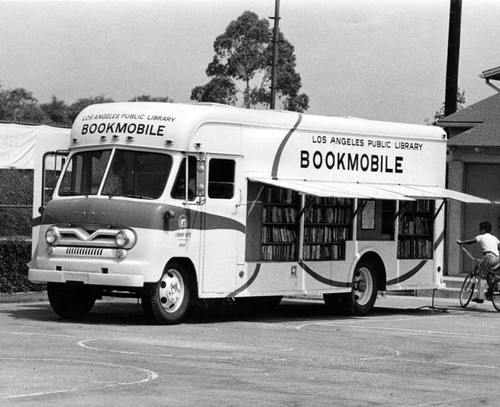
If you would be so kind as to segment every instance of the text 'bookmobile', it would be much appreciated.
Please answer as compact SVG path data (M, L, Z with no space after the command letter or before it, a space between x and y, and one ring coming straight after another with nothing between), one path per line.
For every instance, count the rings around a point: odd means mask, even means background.
M173 324L182 321L193 302L224 297L254 307L277 305L282 296L322 294L327 306L362 316L372 309L379 291L443 288L444 202L448 199L479 203L488 200L445 189L446 137L442 128L347 118L314 116L288 112L262 111L211 105L156 103L114 103L94 105L83 110L72 127L68 156L53 195L35 222L33 258L28 277L34 283L46 283L50 302L56 314L68 318L85 316L102 295L131 295L142 299L143 309L161 323Z

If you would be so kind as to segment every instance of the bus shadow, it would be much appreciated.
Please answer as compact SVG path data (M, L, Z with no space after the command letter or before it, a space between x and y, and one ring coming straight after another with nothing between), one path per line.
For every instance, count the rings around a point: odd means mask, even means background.
M192 309L183 323L187 324L206 324L237 321L274 323L283 322L294 322L304 320L317 320L324 321L354 319L360 317L342 315L329 310L322 301L284 299L275 309L256 311L247 309L243 310L235 304L222 301L212 303L207 306L199 306ZM76 323L91 325L157 325L155 321L143 312L141 303L131 300L127 301L98 301L91 312L86 318L79 320L63 320L53 312L48 302L19 303L11 307L4 307L0 312L14 319L37 321L47 321L65 323ZM464 308L456 307L442 308L426 306L416 308L407 307L375 306L371 312L362 318L400 316L422 316L437 315L450 312L457 313L469 312L478 313L487 313L495 311L485 308Z

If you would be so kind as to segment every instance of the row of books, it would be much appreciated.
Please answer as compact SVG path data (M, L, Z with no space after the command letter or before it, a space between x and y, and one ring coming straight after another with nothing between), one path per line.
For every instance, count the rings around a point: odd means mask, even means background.
M319 245L304 245L303 252L303 256L304 260L340 260L345 258L345 252L343 244L328 245Z
M318 223L341 224L345 224L349 223L350 219L350 207L308 207L305 212L305 223Z
M299 195L297 192L287 189L280 188L276 187L268 187L265 189L264 202L269 203L274 203L297 204Z
M351 199L349 198L327 197L329 198L313 196L308 196L307 201L308 204L317 205L322 205L329 206L327 205L342 206L351 206Z
M297 207L291 206L263 206L262 213L264 223L296 223L298 216L298 211Z
M399 224L399 233L405 235L426 235L431 233L431 229L432 221L429 217L418 216L408 215L403 215Z
M262 229L262 243L288 243L288 242L292 243L297 241L296 230L292 228L273 226L263 226Z
M416 201L410 201L402 202L401 204L404 211L409 212L429 212L431 209L431 200L418 200Z
M433 254L433 246L431 241L424 239L405 239L398 242L398 258L403 259L428 259L432 258Z
M315 242L319 243L324 242L335 242L344 241L348 239L349 231L347 227L335 226L327 226L323 227L304 227L304 238L305 242Z
M261 250L261 260L284 261L291 261L296 260L296 245L289 244L291 245L262 245Z

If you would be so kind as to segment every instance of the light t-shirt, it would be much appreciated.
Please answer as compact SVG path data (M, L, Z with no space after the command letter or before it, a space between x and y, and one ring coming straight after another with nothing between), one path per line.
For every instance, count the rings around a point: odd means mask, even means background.
M486 234L481 234L477 236L476 237L477 242L481 245L483 252L491 252L498 256L499 256L498 243L499 245L500 241L493 235L489 233L484 233Z

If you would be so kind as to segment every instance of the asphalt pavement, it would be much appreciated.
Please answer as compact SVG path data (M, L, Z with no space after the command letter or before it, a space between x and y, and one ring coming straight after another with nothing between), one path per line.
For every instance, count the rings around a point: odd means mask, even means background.
M365 317L334 316L327 313L322 301L312 298L285 298L277 309L267 315L245 316L223 309L195 313L183 324L172 326L155 325L145 318L141 306L136 300L113 299L98 301L87 319L80 321L63 321L52 312L44 293L0 295L0 406L154 406L445 406L500 406L500 333L499 314L490 303L478 304L462 309L457 300L423 297L387 296L378 298L372 313Z

